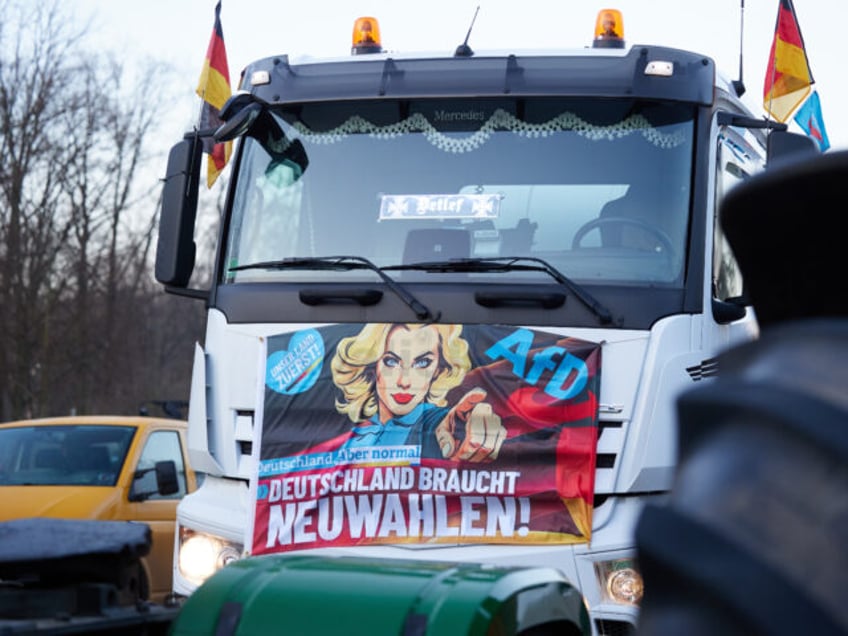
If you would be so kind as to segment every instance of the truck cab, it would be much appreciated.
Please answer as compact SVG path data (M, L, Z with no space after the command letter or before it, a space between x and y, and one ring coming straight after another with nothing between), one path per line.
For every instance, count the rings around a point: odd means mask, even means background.
M190 287L202 142L195 130L173 147L164 186L155 276L168 292L201 298L208 306L205 342L196 346L189 413L191 465L206 474L202 486L179 502L173 591L187 597L213 572L242 557L287 551L515 566L554 566L581 591L598 634L623 634L635 629L643 586L635 556L633 531L643 505L669 493L676 461L675 399L683 391L716 376L716 354L759 333L738 267L718 225L717 206L730 187L766 168L771 137L786 137L785 126L754 117L740 99L740 83L724 79L705 54L653 45L630 45L616 31L598 34L591 47L540 51L472 51L467 45L433 54L388 52L372 43L347 58L319 59L281 55L255 61L244 69L239 88L224 108L214 141L236 143L210 287ZM398 438L379 462L375 443L350 443L400 426L416 397L415 372L429 368L430 378L459 374L462 381L447 388L422 387L421 409L437 414L419 438ZM414 334L426 326L439 327L438 346L429 358L427 342L406 340L386 355L390 334ZM447 344L460 329L469 362L455 365ZM424 475L445 477L438 489Z

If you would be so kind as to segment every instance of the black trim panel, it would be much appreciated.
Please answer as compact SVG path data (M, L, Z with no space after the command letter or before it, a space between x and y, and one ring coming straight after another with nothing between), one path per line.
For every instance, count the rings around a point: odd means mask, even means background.
M619 287L589 287L590 292L613 313L613 324L603 325L594 313L569 293L554 285L409 284L405 288L444 322L471 324L501 324L598 328L649 329L654 322L663 317L683 312L683 289L674 289ZM230 323L321 323L420 322L408 305L381 284L368 285L383 291L382 298L374 304L338 303L315 306L302 302L300 295L305 286L291 283L243 283L218 286L211 305L223 312ZM501 298L512 296L518 299L567 297L561 306L545 307L543 303L505 303L493 306L475 300L476 296L489 297L494 296ZM340 294L344 286L337 283L328 285L334 294ZM320 292L321 284L310 283L308 287L310 293ZM350 284L351 293L361 289L362 285Z

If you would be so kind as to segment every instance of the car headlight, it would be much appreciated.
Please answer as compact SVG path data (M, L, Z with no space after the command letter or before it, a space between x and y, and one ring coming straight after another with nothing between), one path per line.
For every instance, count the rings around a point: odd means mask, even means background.
M633 559L617 559L615 560L599 562L595 564L596 573L602 590L604 601L622 604L638 606L642 598L644 590L643 580L636 563Z
M178 559L179 571L184 578L199 587L205 580L230 563L242 557L243 545L225 539L204 533L195 531L189 528L181 527Z

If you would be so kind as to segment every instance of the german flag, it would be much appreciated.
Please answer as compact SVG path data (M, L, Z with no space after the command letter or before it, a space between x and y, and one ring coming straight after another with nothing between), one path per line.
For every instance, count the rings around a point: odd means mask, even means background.
M795 11L791 0L780 0L774 38L770 52L764 85L764 109L778 122L786 122L794 111L809 95L813 79Z
M200 129L204 130L220 126L222 122L219 116L219 112L231 94L227 57L220 19L221 1L216 4L214 25L196 92L203 101L203 105L200 116ZM204 152L208 154L207 165L207 184L210 189L230 158L232 147L232 141L215 144L211 137L205 137L204 142Z

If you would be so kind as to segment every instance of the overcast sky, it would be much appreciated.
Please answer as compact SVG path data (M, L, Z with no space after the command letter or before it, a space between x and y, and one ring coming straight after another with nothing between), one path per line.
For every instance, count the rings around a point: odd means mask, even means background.
M740 32L743 37L743 78L748 92L743 97L756 115L765 115L762 105L763 82L779 4L778 0L625 0L602 2L592 0L432 0L421 2L396 0L223 0L221 18L234 91L241 69L253 59L278 54L349 55L353 22L357 16L375 16L379 21L385 49L396 51L453 50L465 37L478 5L480 9L468 44L476 51L497 48L529 49L582 47L590 44L597 12L606 7L619 8L623 13L627 44L655 44L690 49L714 58L722 73L737 80L740 63ZM127 59L155 58L173 65L186 79L186 113L196 113L200 102L194 93L213 25L215 0L149 0L133 3L116 0L70 0L80 21L91 17L90 42L96 46L119 51ZM839 115L848 111L847 58L839 30L848 24L848 0L793 0L822 108L832 150L848 149L848 121ZM190 128L192 121L181 121L178 129Z

